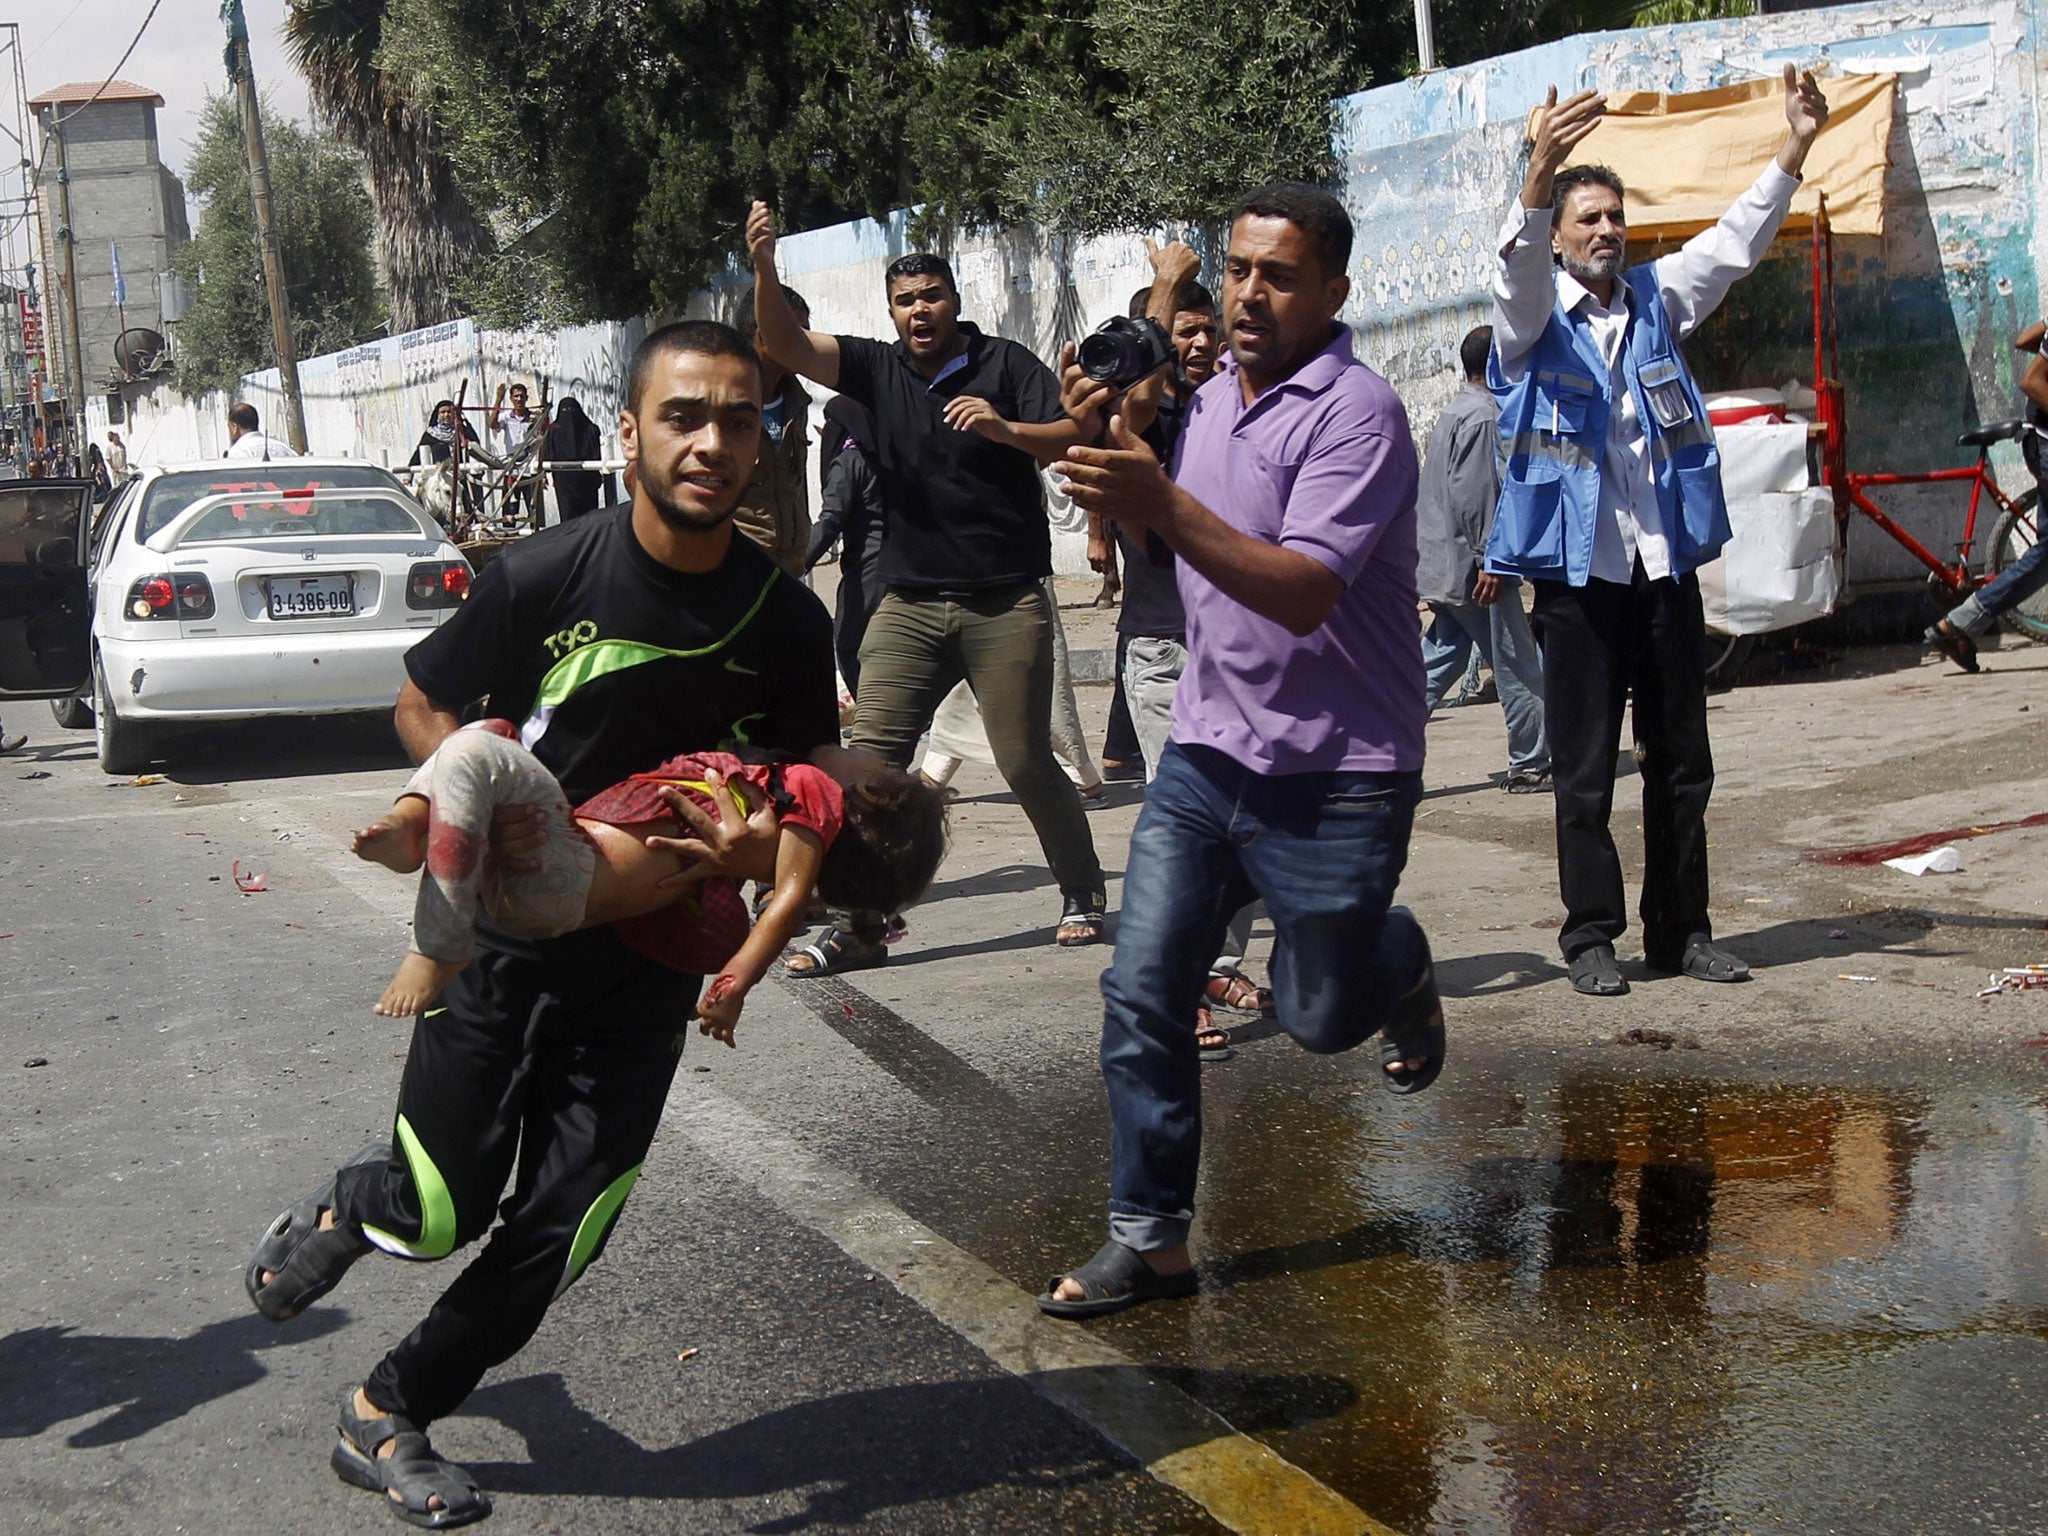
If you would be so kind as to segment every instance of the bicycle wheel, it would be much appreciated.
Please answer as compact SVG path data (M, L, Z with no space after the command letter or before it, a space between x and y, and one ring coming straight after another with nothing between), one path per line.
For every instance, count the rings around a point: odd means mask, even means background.
M1706 633L1706 680L1711 687L1733 687L1740 671L1755 649L1757 637L1753 635L1728 635L1709 629Z
M2035 545L2039 532L2035 516L2038 491L2030 488L2014 500L2014 511L2002 515L1994 530L1986 558L1986 578L1998 576ZM2048 588L2044 588L2000 616L2002 622L2012 630L2037 640L2048 640Z

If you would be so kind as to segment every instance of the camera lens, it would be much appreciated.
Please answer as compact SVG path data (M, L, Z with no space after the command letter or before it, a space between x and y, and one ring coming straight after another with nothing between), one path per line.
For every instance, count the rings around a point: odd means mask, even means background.
M1097 331L1082 339L1077 350L1077 362L1086 376L1101 381L1115 381L1126 365L1127 342L1121 335Z

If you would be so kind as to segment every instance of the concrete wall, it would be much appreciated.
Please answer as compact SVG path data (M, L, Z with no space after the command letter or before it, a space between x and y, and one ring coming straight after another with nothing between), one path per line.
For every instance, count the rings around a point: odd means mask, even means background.
M484 330L463 319L301 362L300 378L310 449L317 454L356 456L395 466L408 461L436 400L455 397L467 379L466 406L488 405L499 381L528 383L537 398L544 382L555 402L573 395L605 433L608 454L618 453L617 426L627 359L645 330L644 322L606 323L553 332ZM236 397L255 405L269 433L285 438L283 396L275 369L245 377L236 395L182 396L167 385L130 395L123 435L136 466L215 457L227 447L226 412ZM110 423L103 397L88 401L88 435L101 442ZM482 417L467 418L482 436Z
M1521 126L1546 86L1687 91L1778 72L1784 62L1902 76L1886 189L1887 235L1838 243L1838 293L1853 468L1926 468L1967 463L1953 438L1967 427L2020 414L2009 337L2042 311L2038 268L2047 251L2038 101L2043 65L2037 0L1880 0L1777 16L1585 36L1364 92L1338 103L1341 192L1358 226L1347 320L1359 330L1361 355L1400 388L1420 437L1454 386L1458 339L1487 318L1491 243L1522 178ZM314 447L401 461L416 437L428 403L466 369L479 388L511 373L544 374L610 429L633 326L588 327L555 337L475 331L464 324L303 365ZM1138 234L1075 241L1027 226L963 241L952 251L967 318L1055 360L1061 346L1118 313L1150 276ZM1697 372L1711 388L1805 380L1812 374L1807 244L1790 236L1688 347ZM891 336L880 274L890 259L912 248L906 215L787 235L780 243L783 277L810 301L814 326L839 333ZM226 401L143 405L143 460L217 451ZM1883 493L1886 503L1938 553L1961 532L1961 498L1937 491ZM1850 524L1850 580L1915 579L1919 566L1860 518ZM1079 518L1053 497L1056 564L1070 574L1085 568ZM736 268L690 307L728 319L748 274ZM2001 448L1997 464L2011 488L2027 481L2016 452ZM1170 230L1193 240L1216 277L1214 232ZM275 381L258 375L245 389L270 415ZM413 368L402 356L429 352L442 360Z
M1838 299L1852 469L1909 470L1968 463L1953 439L1965 428L2021 414L2010 336L2041 313L2037 275L2042 248L2038 92L2042 64L2037 6L2017 0L1936 4L1881 2L1734 21L1586 36L1362 93L1340 103L1339 155L1358 234L1351 319L1362 328L1365 354L1401 388L1420 432L1455 386L1457 341L1487 317L1491 248L1522 175L1525 115L1546 88L1689 91L1779 72L1786 61L1841 72L1897 72L1901 77L1886 186L1886 236L1837 241ZM1694 369L1709 388L1811 381L1809 243L1790 235L1687 347ZM1960 534L1964 506L1954 490L1881 492L1929 547L1943 554ZM1917 577L1922 568L1872 525L1856 517L1849 526L1852 582ZM2015 450L1999 450L2000 475L2015 490L2030 483Z

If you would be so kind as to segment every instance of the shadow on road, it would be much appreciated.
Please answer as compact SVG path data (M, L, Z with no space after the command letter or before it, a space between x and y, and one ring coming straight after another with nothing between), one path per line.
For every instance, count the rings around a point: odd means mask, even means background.
M167 766L155 769L184 784L244 783L317 774L409 769L410 764L387 715L271 719L179 728L165 739L163 752Z
M345 1326L350 1315L343 1309L323 1308L282 1328L252 1314L210 1323L185 1338L88 1334L62 1324L19 1330L0 1341L0 1438L30 1438L66 1421L114 1408L113 1415L66 1437L73 1448L100 1447L136 1439L209 1402L254 1384L268 1373L256 1353L271 1347L304 1343Z
M756 1500L778 1494L798 1494L806 1501L802 1511L748 1526L755 1533L788 1533L824 1526L856 1525L892 1508L952 1499L997 1486L1036 1491L1070 1488L1123 1473L1132 1464L1108 1444L1076 1428L1023 1381L1013 1378L892 1386L849 1392L798 1403L666 1449L648 1450L576 1403L559 1375L544 1374L486 1387L471 1397L462 1411L495 1419L526 1439L535 1459L527 1463L471 1463L469 1469L486 1487L530 1495L708 1500ZM1126 1373L1136 1382L1164 1378L1251 1433L1343 1413L1357 1401L1357 1390L1339 1378L1314 1375L1264 1375L1132 1366L1046 1373L1049 1378L1087 1375L1090 1398L1115 1389L1098 1378Z

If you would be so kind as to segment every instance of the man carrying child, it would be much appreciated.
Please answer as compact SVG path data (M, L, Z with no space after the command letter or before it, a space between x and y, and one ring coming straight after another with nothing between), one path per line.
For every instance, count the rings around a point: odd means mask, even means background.
M249 1272L251 1296L269 1317L289 1316L324 1293L372 1246L407 1258L438 1259L490 1232L485 1248L344 1405L333 1465L346 1481L385 1492L415 1524L454 1525L487 1516L491 1504L464 1473L436 1456L424 1432L533 1335L550 1305L597 1256L648 1151L676 1067L700 981L644 957L604 925L533 943L484 927L474 960L418 1015L401 1084L393 1148L374 1147L275 1223ZM490 716L511 721L573 806L678 754L745 744L802 758L838 739L829 618L817 599L732 528L731 520L761 438L762 372L750 344L725 325L685 321L650 334L633 358L620 434L634 484L633 501L527 537L483 569L469 602L411 652L396 725L415 761L433 754L479 697ZM719 873L770 877L778 838L771 816L724 820L695 850ZM501 860L537 849L539 812L500 815L493 840Z

